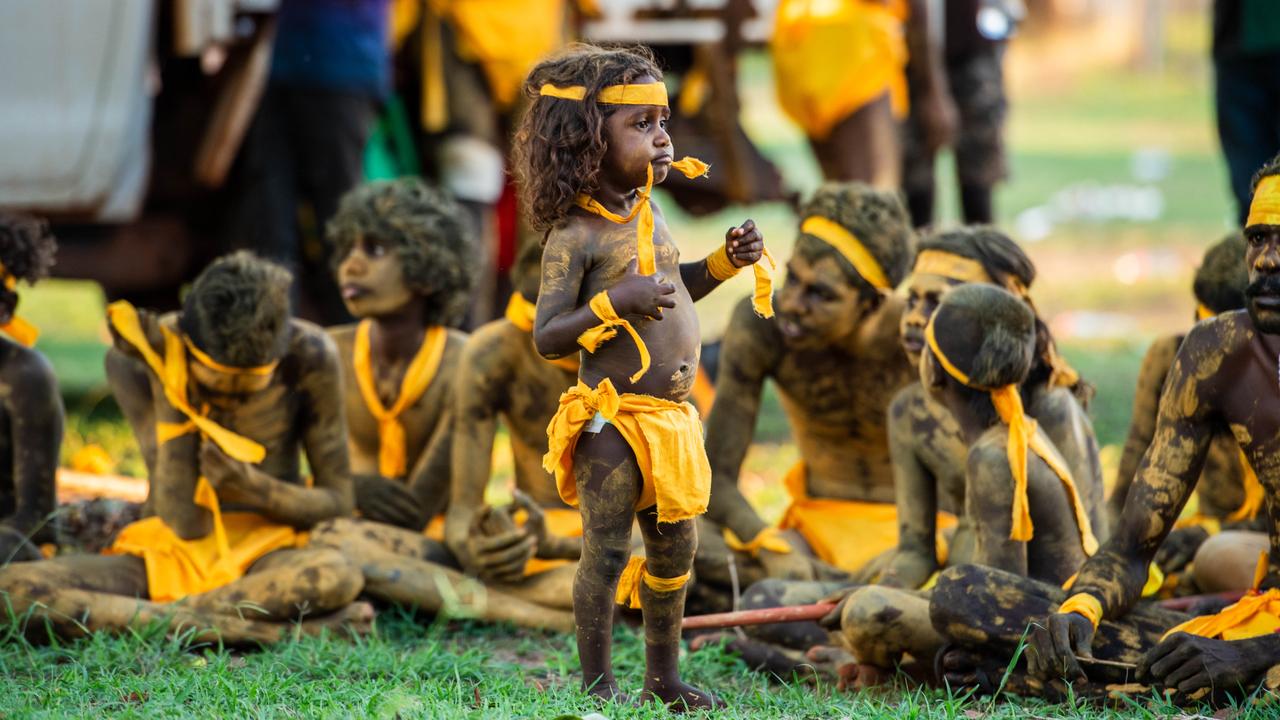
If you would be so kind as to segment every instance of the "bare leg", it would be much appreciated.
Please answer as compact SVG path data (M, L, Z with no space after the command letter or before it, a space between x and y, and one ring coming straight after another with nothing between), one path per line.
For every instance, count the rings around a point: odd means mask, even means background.
M572 589L577 569L577 563L571 563L527 577L520 584L504 584L494 586L505 594L520 598L544 607L563 610L567 613L572 611Z
M1192 571L1195 584L1203 593L1211 593L1235 590L1246 590L1251 588L1259 553L1270 551L1270 542L1267 533L1244 531L1224 531L1202 543L1195 556Z
M900 142L887 91L882 97L864 106L837 124L828 137L821 140L811 140L811 144L827 181L861 181L882 189L897 189L900 181Z
M188 598L187 604L194 609L207 612L239 612L251 607L266 620L284 621L322 615L341 609L355 600L364 584L358 568L337 551L329 548L306 548L275 551L258 560L243 577L223 587Z

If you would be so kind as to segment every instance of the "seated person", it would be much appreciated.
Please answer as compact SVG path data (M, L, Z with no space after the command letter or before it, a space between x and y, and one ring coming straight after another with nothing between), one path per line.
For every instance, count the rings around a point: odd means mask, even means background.
M891 397L912 380L913 372L896 341L903 303L892 291L911 265L914 241L909 219L896 193L878 191L861 184L827 184L803 208L799 233L772 318L759 318L746 298L735 309L723 339L714 405L708 417L706 443L713 474L713 491L698 550L698 585L716 588L726 598L732 583L726 538L738 549L733 559L741 588L765 576L793 579L845 578L896 544L896 512L884 417ZM770 527L737 488L742 462L753 437L764 384L770 378L776 383L802 458L784 480L793 500L780 527ZM853 535L862 539L854 546L843 541Z
M926 327L920 367L922 387L954 417L967 449L965 460L965 515L975 534L974 561L1019 576L1028 576L1056 584L1064 583L1097 546L1088 515L1068 465L1044 431L1022 411L1027 379L1036 361L1036 318L1026 304L1013 294L985 282L961 285L945 294ZM904 652L930 663L943 640L930 623L928 593L869 585L855 592L837 609L844 641L860 662L891 671Z
M951 413L917 381L898 393L889 409L888 434L896 487L900 544L888 565L875 580L879 584L903 588L920 588L941 565L973 561L973 529L963 518L946 548L935 542L937 510L964 508L964 459L968 448ZM1027 292L1036 275L1035 267L1019 246L1004 234L987 226L944 231L921 240L914 269L906 284L907 306L901 325L902 346L913 367L919 367L926 326L947 290L964 283L986 283L1006 288L1034 310ZM1056 351L1047 326L1037 317L1036 347L1028 384L1022 388L1028 415L1035 419L1065 460L1078 486L1096 535L1105 524L1102 508L1103 487L1096 438L1080 397L1087 388Z
M47 274L54 261L56 244L45 223L29 216L0 213L0 334L0 435L0 566L7 562L40 559L38 544L55 541L55 528L51 523L55 502L55 481L63 430L64 411L53 369L43 355L32 349L38 330L16 314L18 303L17 282L32 284Z
M1169 575L1185 570L1201 544L1222 529L1262 529L1265 520L1258 518L1263 492L1252 469L1241 461L1241 451L1232 432L1225 430L1213 439L1197 489L1197 514L1180 520L1157 554L1156 563ZM1117 523L1139 462L1152 443L1160 395L1176 353L1186 334L1177 333L1157 339L1148 349L1139 372L1130 429L1108 504L1109 515ZM1196 321L1245 307L1244 291L1249 279L1244 261L1245 245L1243 236L1235 232L1209 248L1194 278L1193 289L1197 304ZM1182 575L1188 581L1177 584L1181 592L1207 592L1248 588L1257 551L1246 548L1242 557L1244 573L1229 573L1244 585L1234 584L1217 572L1219 564L1207 564ZM1204 587L1194 581L1203 574ZM1223 540L1214 544L1227 550Z
M1255 586L1260 590L1221 612L1181 624L1179 615L1136 603L1147 578L1147 569L1199 480L1215 434L1229 428L1257 473L1269 505L1280 488L1280 472L1273 460L1280 437L1280 406L1277 383L1280 325L1280 160L1278 156L1259 172L1245 229L1247 270L1246 310L1227 312L1197 324L1181 343L1164 385L1152 443L1138 467L1119 522L1107 543L1081 567L1070 597L1056 587L991 570L943 571L930 608L935 627L979 659L942 663L953 685L969 680L995 660L1004 668L1031 624L1028 670L1041 683L1073 682L1075 695L1102 690L1123 675L1197 699L1211 690L1217 703L1224 694L1247 697L1269 668L1280 662L1280 616L1273 609L1280 600L1280 577L1273 552L1261 556ZM1280 541L1273 523L1268 529L1272 549Z
M330 329L341 359L357 509L362 519L341 518L315 528L313 544L340 549L365 571L365 595L431 612L469 612L481 607L481 618L534 626L573 627L568 613L543 612L542 607L478 587L455 570L459 564L444 542L443 519L436 520L424 535L423 527L446 511L450 498L449 456L452 449L451 407L466 336L447 327L460 318L468 305L470 229L465 213L455 200L415 179L365 184L346 194L327 230L335 248L337 277L348 311L362 320L356 325ZM456 589L463 607L455 608L442 585Z
M289 272L243 251L216 260L197 277L178 312L159 317L118 301L107 310L115 345L108 353L108 367L118 392L145 387L158 447L150 480L153 515L124 528L106 555L72 555L0 569L0 588L12 617L32 616L46 621L59 636L74 637L86 631L126 632L159 621L172 630L197 627L196 639L238 644L275 642L299 626L305 632L345 625L360 633L370 630L372 608L354 601L362 586L360 570L335 550L307 546L305 531L320 521L349 514L353 506L341 401L332 391L341 382L334 345L318 327L289 318ZM304 451L314 484L305 485L299 471ZM29 623L29 635L40 637L44 623Z

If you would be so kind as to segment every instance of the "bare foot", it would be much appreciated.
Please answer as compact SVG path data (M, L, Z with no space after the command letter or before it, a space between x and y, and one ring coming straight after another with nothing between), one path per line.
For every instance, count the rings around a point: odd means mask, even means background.
M319 635L324 629L339 635L346 633L353 637L367 636L372 630L376 614L371 604L363 601L357 601L326 615L302 621L299 625L302 634L310 636Z
M726 703L714 696L677 679L672 682L646 682L642 694L644 701L659 700L675 712L682 712L699 709L719 709L727 707Z
M609 681L599 680L590 687L584 687L583 689L586 694L594 698L602 704L612 703L616 703L620 705L632 705L631 697L622 692L615 681Z

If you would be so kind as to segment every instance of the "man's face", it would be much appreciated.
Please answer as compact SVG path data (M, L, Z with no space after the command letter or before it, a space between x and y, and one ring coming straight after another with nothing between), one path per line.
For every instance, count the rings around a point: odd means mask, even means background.
M857 288L851 284L835 258L828 256L811 263L799 254L794 254L788 263L786 280L779 294L776 311L777 323L787 345L794 348L817 348L837 344L857 331L865 317L878 307L880 298L866 300L861 297Z
M925 342L924 330L946 291L960 282L939 275L918 273L912 275L906 288L906 308L901 317L900 326L901 343L910 363L914 366L919 366Z
M1255 325L1261 332L1269 334L1280 334L1280 225L1254 225L1245 229L1245 237L1247 242L1246 259L1249 275L1249 284L1245 291L1247 309Z
M607 147L602 166L603 181L618 188L642 187L646 184L648 166L652 165L655 185L664 182L674 159L674 149L666 129L671 110L665 105L622 105L604 121L604 134ZM656 82L653 77L645 76L636 80L635 85Z
M338 266L338 282L344 303L351 314L360 318L385 316L397 312L416 298L415 293L407 286L400 261L392 246L380 239L369 236L360 236L353 244Z

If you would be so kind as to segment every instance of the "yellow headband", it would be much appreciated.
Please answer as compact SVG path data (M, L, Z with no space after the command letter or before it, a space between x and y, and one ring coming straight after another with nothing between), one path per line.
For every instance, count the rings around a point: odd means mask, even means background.
M965 283L980 283L995 284L980 262L956 254L934 249L922 250L917 256L912 273L938 275L953 280Z
M613 85L602 88L596 98L596 103L611 104L668 106L668 96L665 84L661 82L654 83ZM569 100L582 101L586 95L586 88L582 86L559 87L549 84L543 84L538 95Z
M935 329L937 312L926 326L925 335L927 344L943 369L953 378L968 387L988 392L994 407L1001 420L1008 426L1007 456L1014 483L1010 540L1029 542L1033 537L1034 529L1029 507L1027 465L1027 452L1028 448L1041 458L1059 478L1072 504L1083 548L1088 556L1097 551L1098 542L1091 529L1091 523L1069 469L1061 459L1036 431L1036 422L1025 415L1017 384L991 388L974 385L968 376L946 357L937 342Z
M889 289L891 285L880 264L866 247L846 228L827 218L819 216L810 216L804 220L801 226L801 232L816 237L833 247L851 263L860 276L875 288L883 290Z
M278 365L278 360L263 365L252 367L235 367L220 363L198 348L188 336L183 335L182 339L189 353L202 365L217 372L230 375L242 375L265 376L270 375Z
M1254 193L1245 227L1257 225L1273 225L1280 226L1280 175L1273 175L1263 178L1258 184Z

